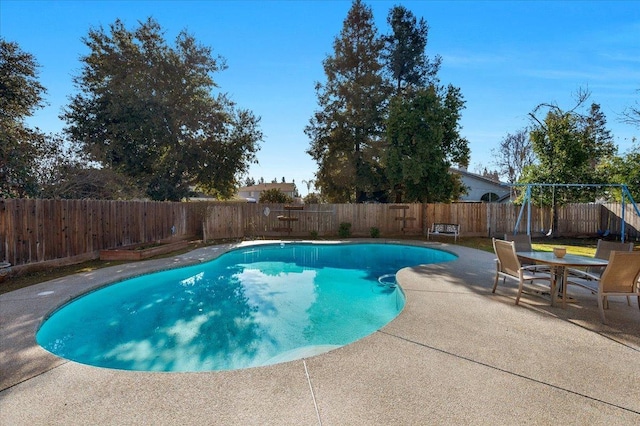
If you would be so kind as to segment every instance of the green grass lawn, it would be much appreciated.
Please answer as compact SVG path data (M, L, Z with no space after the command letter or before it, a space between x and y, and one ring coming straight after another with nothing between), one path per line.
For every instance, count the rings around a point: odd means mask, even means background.
M552 252L553 248L559 246L563 246L567 248L567 253L577 255L591 257L595 255L596 248L596 244L588 246L584 246L568 245L557 243L553 243L545 242L543 243L532 243L534 250Z
M553 252L553 247L562 246L567 248L567 253L584 256L594 257L597 244L597 239L569 239L563 238L561 239L536 239L532 240L532 246L534 250ZM493 252L492 241L490 238L480 237L463 237L458 240L459 244L464 246L478 249L490 252Z

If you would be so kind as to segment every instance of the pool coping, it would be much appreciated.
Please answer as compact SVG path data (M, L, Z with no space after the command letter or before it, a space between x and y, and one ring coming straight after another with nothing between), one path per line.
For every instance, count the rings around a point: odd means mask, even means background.
M580 294L581 304L564 309L550 307L544 298L526 295L521 306L514 306L515 284L499 285L496 294L491 293L495 268L492 254L455 245L412 240L374 239L352 239L347 242L397 243L441 248L460 256L452 262L401 269L397 279L407 298L405 308L396 319L369 337L321 355L270 366L226 372L182 373L140 373L90 367L57 358L35 344L35 333L42 320L62 303L83 293L133 276L208 261L231 249L252 244L278 244L280 240L263 240L206 247L175 257L130 263L66 277L0 295L0 405L0 423L12 424L81 423L104 419L165 424L181 412L186 423L241 424L370 424L374 422L409 424L451 421L470 423L525 421L538 422L585 419L640 420L640 373L631 361L640 354L640 310L617 302L607 313L609 325L601 325L594 297ZM38 397L39 413L29 413L25 404ZM605 354L610 365L604 367L591 353ZM165 407L166 395L160 389L172 388L173 401ZM436 369L425 364L435 360ZM527 393L529 402L518 398ZM54 389L67 389L62 395Z

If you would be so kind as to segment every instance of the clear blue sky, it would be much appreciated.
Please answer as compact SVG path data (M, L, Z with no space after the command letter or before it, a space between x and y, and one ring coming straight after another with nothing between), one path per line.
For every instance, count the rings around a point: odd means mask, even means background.
M131 29L150 16L159 22L171 43L180 30L186 30L227 60L228 69L214 76L223 92L227 92L239 107L251 110L262 118L261 125L265 138L258 156L260 164L251 168L250 175L255 178L295 180L301 193L308 193L303 180L313 179L317 166L305 152L310 143L303 131L317 106L314 84L325 80L321 61L333 52L333 40L339 33L352 1L29 1L1 0L0 5L0 34L5 40L17 42L22 49L34 55L41 66L40 81L48 89L47 100L49 105L28 122L47 132L58 132L65 126L57 117L74 89L71 80L81 69L79 57L88 52L81 41L91 27L107 27L119 17ZM379 32L388 32L386 20L389 9L401 3L418 17L424 17L430 28L427 54L443 56L440 82L460 87L466 102L462 120L462 135L469 140L471 151L470 171L477 171L480 165L493 169L491 152L506 134L515 132L529 124L527 116L538 104L556 102L563 110L574 107L573 95L580 87L588 88L592 94L590 101L600 103L621 154L631 149L632 137L640 137L640 129L620 122L620 112L640 100L640 1L565 1L561 2L459 1L364 1L372 7Z

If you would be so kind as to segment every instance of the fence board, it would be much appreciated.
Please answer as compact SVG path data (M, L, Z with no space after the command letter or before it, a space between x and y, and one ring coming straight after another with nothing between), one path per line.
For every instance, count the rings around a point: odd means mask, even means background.
M203 226L203 237L205 240L210 239L221 239L240 238L244 237L244 227L243 210L240 204L232 204L230 205L225 205L209 206Z

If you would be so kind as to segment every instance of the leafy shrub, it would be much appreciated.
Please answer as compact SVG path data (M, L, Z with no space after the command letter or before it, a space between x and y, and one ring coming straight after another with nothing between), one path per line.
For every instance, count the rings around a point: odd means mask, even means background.
M380 230L376 227L371 227L370 230L370 234L371 238L379 238L380 236Z
M304 203L307 204L318 204L322 203L322 199L320 195L321 194L313 193L309 193L308 195L304 197Z
M261 203L280 203L284 204L293 202L292 198L277 188L272 188L261 193L259 201Z
M340 238L346 238L350 237L351 233L351 223L346 222L342 222L339 226L338 234Z
M310 231L310 238L314 240L315 240L316 238L317 240L319 235L317 231L313 230L314 231Z

